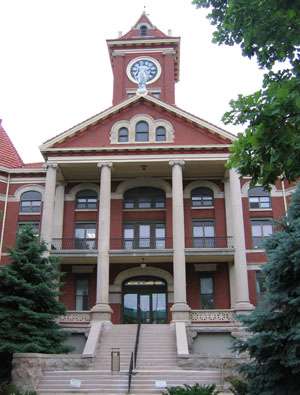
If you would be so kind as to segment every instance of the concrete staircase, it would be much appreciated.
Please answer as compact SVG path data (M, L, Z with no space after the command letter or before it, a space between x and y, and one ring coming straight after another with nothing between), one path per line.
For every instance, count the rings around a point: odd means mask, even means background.
M114 325L105 329L101 336L96 358L90 370L72 371L51 371L45 372L38 389L38 394L43 395L57 394L64 395L72 393L91 394L123 395L127 393L128 371L131 353L134 348L137 325ZM132 380L131 394L161 394L162 390L155 387L155 381L160 380L166 381L168 386L173 386L185 384L193 384L197 382L201 384L220 384L221 376L219 370L213 369L196 371L184 370L177 366L175 327L168 325L141 325L140 340L137 359L137 365ZM111 351L112 347L120 349L121 357L121 371L117 374L111 374L110 367L111 359ZM70 386L70 379L81 379L81 388L75 388Z

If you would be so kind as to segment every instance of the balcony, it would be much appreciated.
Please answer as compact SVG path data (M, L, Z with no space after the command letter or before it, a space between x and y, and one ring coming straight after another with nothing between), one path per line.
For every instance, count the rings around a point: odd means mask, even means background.
M173 242L172 238L161 238L152 236L145 238L111 238L110 243L110 254L112 257L131 256L173 256ZM198 237L194 238L186 239L186 246L185 250L187 258L192 257L195 259L212 256L212 258L224 256L224 259L229 256L233 256L234 251L232 237L208 237L204 238ZM97 256L97 238L64 238L62 239L52 239L52 253L60 255ZM193 258L189 259L193 262Z

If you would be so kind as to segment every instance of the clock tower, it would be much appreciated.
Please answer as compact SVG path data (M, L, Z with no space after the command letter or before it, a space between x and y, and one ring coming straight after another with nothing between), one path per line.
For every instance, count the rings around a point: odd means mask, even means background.
M107 43L110 56L114 79L113 92L113 106L138 93L147 93L153 96L171 104L175 104L175 84L179 79L179 60L180 38L165 34L155 27L144 12L129 32L124 35L120 35L119 39L107 40Z

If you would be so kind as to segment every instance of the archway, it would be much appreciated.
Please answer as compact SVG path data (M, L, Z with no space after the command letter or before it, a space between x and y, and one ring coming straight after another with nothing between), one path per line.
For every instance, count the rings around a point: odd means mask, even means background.
M122 285L122 319L123 323L130 324L140 323L149 324L161 324L167 322L167 283L162 278L151 276L147 276L136 276L125 280Z

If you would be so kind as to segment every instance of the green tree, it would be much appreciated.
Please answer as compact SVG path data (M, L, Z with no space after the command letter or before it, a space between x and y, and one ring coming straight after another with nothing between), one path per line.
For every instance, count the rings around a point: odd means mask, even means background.
M26 226L18 232L15 248L9 251L11 263L2 267L0 271L0 352L7 357L15 352L60 353L70 351L63 343L67 335L60 327L56 321L57 317L65 313L65 306L57 300L59 292L60 280L58 261L53 257L47 256L47 249L44 243L40 243L32 227Z
M260 305L249 315L241 318L250 333L248 339L236 341L235 347L240 352L249 352L250 362L242 366L241 371L249 382L249 395L299 395L300 381L300 184L294 194L286 217L279 223L279 230L266 240L265 245L268 262L264 267L266 292Z
M229 166L237 168L242 175L250 175L253 179L253 183L257 183L267 186L274 183L278 177L283 177L293 182L300 176L300 45L300 0L289 1L265 0L193 0L197 7L209 8L208 18L216 28L213 34L213 43L231 45L237 44L241 46L242 54L250 58L256 57L260 68L265 69L265 73L262 89L248 96L240 95L237 99L230 102L231 108L223 117L225 123L246 125L246 133L239 135L237 141L233 144Z

